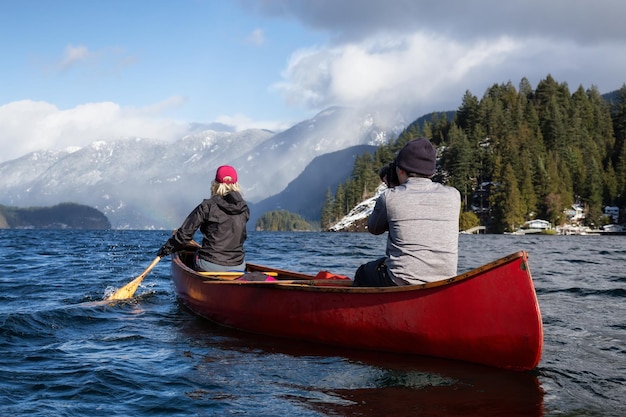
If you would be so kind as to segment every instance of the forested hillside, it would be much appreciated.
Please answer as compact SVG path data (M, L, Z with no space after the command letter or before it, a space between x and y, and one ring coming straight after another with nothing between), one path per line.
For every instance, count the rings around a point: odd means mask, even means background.
M434 180L456 187L461 192L464 211L477 213L482 224L488 226L491 232L513 231L527 220L537 218L549 220L554 226L565 221L564 211L576 202L584 206L587 224L596 227L605 222L603 207L609 205L619 206L623 210L626 204L626 86L604 97L593 87L586 89L581 86L572 93L566 83L559 83L548 75L534 90L526 78L522 79L517 89L510 83L492 85L480 99L468 91L462 98L462 103L451 120L443 113L420 126L417 121L408 126L394 142L379 147L374 154L365 154L356 159L351 178L339 186L335 192L328 191L321 217L323 230L331 225L366 197L371 196L379 183L378 170L393 160L398 150L409 140L419 137L428 137L438 147L438 168Z
M276 211L266 212L260 217L255 224L255 230L260 231L308 231L312 230L311 224L298 215L285 210L274 210Z
M24 208L12 207L0 205L0 229L5 228L60 229L70 228L71 229L111 229L111 224L105 215L97 209L83 205L71 203L62 203L51 207L34 207Z

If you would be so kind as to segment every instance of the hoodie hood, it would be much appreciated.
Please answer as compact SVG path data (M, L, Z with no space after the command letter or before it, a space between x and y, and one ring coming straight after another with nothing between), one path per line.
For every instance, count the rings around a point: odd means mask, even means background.
M241 214L248 210L247 203L243 199L240 193L235 191L233 191L223 196L214 196L214 199L218 207L224 212L230 215L234 215Z

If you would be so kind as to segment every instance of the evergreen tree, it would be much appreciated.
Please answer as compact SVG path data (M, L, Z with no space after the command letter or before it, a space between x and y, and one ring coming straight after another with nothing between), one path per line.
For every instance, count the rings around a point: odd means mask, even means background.
M520 160L522 160L521 183L520 190L521 192L522 206L525 219L530 220L531 218L531 214L536 215L537 207L537 200L532 179L533 178L530 151L526 150L522 154Z
M611 107L603 98L595 85L587 91L589 105L586 123L586 127L590 134L592 141L598 144L600 160L603 164L604 168L608 167L608 163L616 143L613 125L611 115Z
M490 216L491 226L493 233L503 233L506 229L506 225L504 218L506 199L505 191L502 187L502 177L503 169L501 163L502 161L500 156L496 155L494 159L494 174L492 180L494 185L489 196Z
M502 213L502 224L505 230L514 231L524 223L524 214L521 196L517 183L517 179L511 164L506 164L499 189L497 203L501 206L497 209Z
M534 93L533 89L530 83L526 77L523 77L519 84L518 90L520 95L524 98L524 101L527 101L532 100Z
M618 182L617 177L613 168L612 163L609 163L609 167L604 171L603 180L604 187L603 190L603 201L607 203L605 204L612 205L616 204L618 193Z
M434 134L433 132L432 125L430 122L425 122L423 128L423 137L430 139L432 139Z
M545 187L542 189L541 200L543 204L540 210L540 217L544 218L548 217L552 224L558 218L559 214L565 207L562 202L562 183L558 167L558 158L555 151L551 151L546 158L545 176L544 178L546 182ZM554 205L558 203L562 205L558 207Z
M432 130L432 136L429 138L434 145L437 146L446 143L446 139L448 135L448 132L452 124L448 122L446 112L442 113L433 113L431 126Z
M467 90L462 100L462 104L457 111L455 117L455 124L468 135L472 133L481 120L480 115L479 101L477 97L473 95Z
M373 195L380 182L378 171L379 167L374 164L374 159L371 154L366 152L362 155L356 157L351 177L353 181L353 185L354 189L352 195L358 198L357 203Z
M473 191L476 187L476 172L473 154L466 136L460 128L455 125L451 128L449 140L450 144L442 158L442 168L445 168L450 173L446 182L457 189L461 194L463 206L466 210Z
M347 205L345 189L343 185L339 183L337 190L335 194L335 198L333 204L333 222L339 221L347 212L346 207Z
M420 137L420 131L419 127L416 123L412 123L405 129L403 131L399 136L395 142L395 145L393 150L397 152L400 149L407 143L412 140ZM425 125L431 123L425 122Z
M602 225L602 219L603 215L602 206L602 177L598 162L594 158L590 158L587 168L586 181L586 203L587 207L586 220L587 225L598 227Z
M612 107L612 116L615 139L615 145L611 156L613 161L617 183L616 204L626 205L626 83L617 91L617 98Z
M332 194L330 188L328 188L325 194L325 200L323 205L321 214L320 223L322 230L327 230L330 226L331 228L334 218L332 210L333 206L333 201Z
M394 160L396 156L390 145L380 145L376 150L374 154L374 167L381 167L388 164Z
M564 118L562 114L562 110L559 106L557 99L554 95L549 100L546 105L546 107L540 120L540 124L543 138L548 150L556 150L560 155L562 153L567 135L565 126Z
M626 205L626 146L621 146L621 150L617 158L616 178L617 182L617 188L616 199L615 203L622 206Z

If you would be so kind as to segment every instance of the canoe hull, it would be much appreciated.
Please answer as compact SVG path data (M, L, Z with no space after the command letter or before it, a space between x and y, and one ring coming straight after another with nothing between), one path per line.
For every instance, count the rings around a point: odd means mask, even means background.
M378 288L333 287L317 285L212 280L202 279L175 255L172 264L172 275L178 298L193 312L221 325L256 333L310 341L344 347L449 358L515 370L529 370L535 368L540 361L543 344L543 330L540 311L525 252L518 252L486 266L443 282L408 287ZM290 275L285 274L281 279L288 279ZM303 279L301 273L296 279Z

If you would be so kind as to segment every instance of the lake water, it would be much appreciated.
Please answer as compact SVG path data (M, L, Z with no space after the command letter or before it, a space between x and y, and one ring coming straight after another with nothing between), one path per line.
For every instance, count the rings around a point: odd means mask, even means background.
M177 302L170 278L169 259L162 260L144 280L133 300L100 304L103 296L139 275L150 263L170 231L68 231L0 230L0 416L225 416L230 415L283 416L626 416L626 236L550 236L460 235L459 273L520 250L527 250L544 321L545 345L542 361L536 371L517 373L440 359L355 351L251 335L218 327L190 313ZM351 276L359 264L383 254L386 238L367 234L252 232L246 244L248 261L315 274L320 268Z

